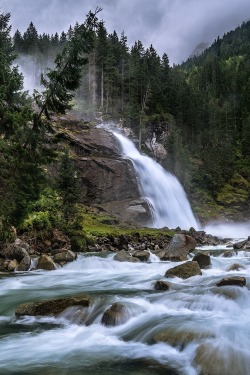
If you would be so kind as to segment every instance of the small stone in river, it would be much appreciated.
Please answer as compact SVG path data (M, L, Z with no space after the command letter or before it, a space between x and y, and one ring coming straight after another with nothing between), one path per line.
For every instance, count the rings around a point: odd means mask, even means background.
M220 287L223 286L238 286L242 287L246 285L246 279L245 277L237 276L234 276L230 277L226 277L222 279L218 282L217 281L216 286Z

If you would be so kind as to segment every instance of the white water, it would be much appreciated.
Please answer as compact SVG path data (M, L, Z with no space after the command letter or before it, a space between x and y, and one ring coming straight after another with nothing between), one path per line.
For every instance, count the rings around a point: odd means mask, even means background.
M250 339L250 302L249 279L250 264L248 255L243 252L232 258L212 257L212 269L203 270L203 275L184 280L176 278L168 280L172 283L172 289L168 292L153 291L153 283L158 280L164 280L165 271L179 263L164 262L142 263L120 263L113 260L113 255L105 258L80 256L78 260L58 270L47 272L16 273L11 277L0 277L0 374L65 375L91 374L100 375L129 375L139 373L143 375L199 375L195 357L197 352L205 346L202 362L206 367L211 365L210 372L214 375L250 375L250 361L249 353ZM84 321L78 322L76 318L77 310L69 311L57 318L45 317L25 317L17 320L13 315L16 307L21 303L40 299L58 297L78 294L88 294L92 296L93 304L86 313ZM121 302L125 304L129 313L128 322L116 327L106 327L101 324L102 313L114 302ZM153 339L156 334L163 331L170 332L170 336L179 333L180 337L186 337L190 332L196 335L181 346L173 343L156 343ZM234 274L247 277L247 288L232 287L215 288L215 283L223 277ZM228 267L235 262L240 263L244 268L237 272L227 271Z
M177 178L165 170L156 162L151 158L140 153L136 148L134 143L120 133L114 132L114 134L118 140L121 146L123 155L128 158L133 162L134 167L138 180L141 196L147 200L152 208L153 218L153 226L157 228L161 228L165 226L171 228L181 227L183 229L189 229L191 226L198 230L199 224L195 218L184 190Z

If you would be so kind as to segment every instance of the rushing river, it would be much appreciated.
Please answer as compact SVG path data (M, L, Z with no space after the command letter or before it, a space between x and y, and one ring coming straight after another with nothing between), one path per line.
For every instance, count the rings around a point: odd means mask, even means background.
M121 374L142 375L154 374L175 375L189 375L200 374L196 361L204 364L212 371L211 375L250 375L250 293L249 289L250 253L240 252L231 258L224 258L218 250L212 257L212 267L202 272L202 276L197 276L184 280L177 278L169 279L173 285L169 291L155 291L152 286L156 280L163 280L166 270L180 263L160 262L156 256L152 256L150 263L121 263L113 260L113 255L99 256L81 256L74 262L54 271L35 271L6 275L0 273L0 374L65 375L117 375ZM84 323L79 324L77 311L73 310L57 318L45 317L27 317L16 319L14 313L16 307L21 303L31 301L80 294L86 294L92 296L93 304L86 313ZM104 312L113 302L121 302L126 305L130 317L126 323L115 327L107 327L101 324L101 319ZM247 280L247 287L215 287L215 283L224 276L234 274L245 276ZM168 333L173 339L171 343L158 342L154 340L155 335L163 331ZM229 266L234 263L238 263L244 267L239 271L227 271ZM175 345L175 335L188 338L182 345Z

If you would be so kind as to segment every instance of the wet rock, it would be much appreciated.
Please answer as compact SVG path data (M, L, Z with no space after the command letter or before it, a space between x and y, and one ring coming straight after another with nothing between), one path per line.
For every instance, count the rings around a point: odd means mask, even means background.
M114 256L114 260L122 262L139 262L139 259L135 258L137 257L132 257L126 250L122 250L120 251Z
M229 251L225 251L223 254L223 257L228 258L230 258L234 256L235 254L235 252L233 251L227 250Z
M199 252L196 253L192 260L192 261L196 261L201 269L205 269L211 266L211 261L210 256L199 251Z
M31 263L31 259L30 256L25 256L21 261L16 270L19 271L28 271L30 267Z
M1 258L0 259L0 272L6 272L8 268L8 263L5 259Z
M229 277L226 277L221 280L215 284L219 287L224 286L238 286L242 287L246 285L246 279L245 277L237 276L233 276Z
M127 310L125 306L121 303L113 303L111 307L107 309L104 313L101 321L102 323L103 324L107 326L116 326L124 323L129 319L129 315Z
M242 265L238 263L235 263L231 265L227 268L227 271L239 271L240 269L244 269L246 268Z
M164 255L162 255L160 259L163 260L168 260L177 261L186 260L187 258L187 254L192 250L194 250L197 244L196 240L192 237L188 235L184 234L175 234L171 241L170 242L164 249Z
M247 374L249 371L249 359L246 359L246 355L243 351L241 352L237 349L216 343L204 343L199 345L196 351L194 361L198 367L200 375L219 375L226 374L224 375Z
M13 272L16 270L19 264L17 260L15 259L13 260L11 260L8 265L8 271Z
M65 250L67 251L62 251L57 253L53 258L54 262L58 263L65 262L74 262L72 261L76 260L77 256L74 252L70 250Z
M244 240L234 244L233 247L233 248L238 250L238 249L242 250L243 249L250 249L250 237L247 238L249 239Z
M150 255L149 251L137 251L133 253L132 252L132 256L138 259L143 262L148 261L150 256Z
M26 303L22 304L17 307L15 311L15 316L19 317L27 315L30 316L56 316L61 313L66 309L72 306L78 306L89 307L91 304L91 300L89 296L85 295L81 296L68 297L56 299Z
M190 277L198 275L202 275L202 273L198 263L195 261L189 261L187 262L172 268L166 271L165 276L166 277L176 277L174 276L181 278L186 279Z
M156 281L154 285L154 289L156 290L163 291L169 291L167 290L171 289L171 283L164 281L159 281L161 280L157 281Z
M23 244L16 240L14 243L8 244L3 247L0 252L2 257L6 259L14 260L15 258L19 263L24 257L29 255L26 249L22 246Z
M182 348L187 345L193 341L197 341L206 338L213 338L214 336L213 334L209 332L189 331L178 329L172 330L174 329L168 329L170 330L165 330L156 334L153 338L154 343L164 342L169 344L173 346L177 346Z
M55 270L56 268L56 266L52 259L47 255L44 254L39 257L38 262L36 269L51 270Z

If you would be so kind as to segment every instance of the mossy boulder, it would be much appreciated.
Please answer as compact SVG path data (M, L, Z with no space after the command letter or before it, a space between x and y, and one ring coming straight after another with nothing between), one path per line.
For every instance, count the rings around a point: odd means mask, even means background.
M246 286L246 279L245 277L237 276L233 276L229 277L226 277L222 279L218 282L217 281L216 286L220 287L223 286L237 286L241 287Z
M44 254L39 257L38 262L36 268L37 269L48 270L55 270L56 268L56 266L52 259L47 255Z
M196 253L192 260L192 261L196 261L199 265L200 268L203 269L207 268L211 266L211 261L210 256L199 251L199 252Z

